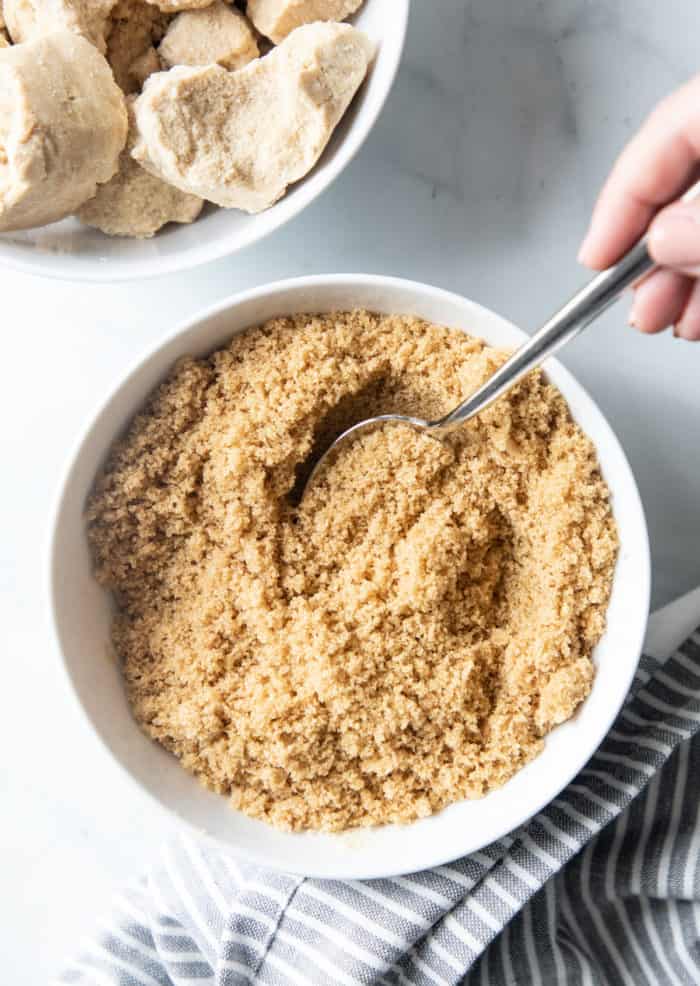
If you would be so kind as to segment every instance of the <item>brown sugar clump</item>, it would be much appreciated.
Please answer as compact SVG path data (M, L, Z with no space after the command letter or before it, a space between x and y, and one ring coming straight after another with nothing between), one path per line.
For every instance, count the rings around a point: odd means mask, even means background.
M286 829L336 829L412 820L503 784L542 749L544 734L571 715L592 688L591 652L603 631L617 548L616 529L592 444L572 421L562 395L537 372L476 419L441 442L398 425L362 434L330 461L296 508L288 495L312 446L362 417L389 410L433 418L452 408L502 362L505 355L468 336L411 318L357 312L279 319L245 333L207 359L182 361L113 451L88 507L89 532L100 582L114 591L119 606L113 634L136 719L209 787L228 796L236 808Z
M138 92L141 87L138 70L139 60L150 54L150 49L161 41L167 29L169 18L155 6L143 0L117 0L112 12L111 26L107 38L107 51L106 56L118 85L128 94ZM136 72L133 64L137 63Z
M147 238L152 236L168 222L191 223L198 217L204 204L202 199L187 194L146 172L130 155L137 138L133 113L133 96L128 96L126 101L129 120L129 128L126 144L120 156L117 174L109 181L99 186L94 197L81 206L77 214L83 223L101 230L108 235L124 235Z

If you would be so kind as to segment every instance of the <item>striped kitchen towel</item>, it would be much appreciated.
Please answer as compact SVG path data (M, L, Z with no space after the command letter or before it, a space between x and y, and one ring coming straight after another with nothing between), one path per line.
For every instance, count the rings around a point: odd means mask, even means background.
M573 783L542 812L508 836L452 864L406 877L359 882L319 881L271 872L239 861L186 837L167 847L152 871L132 890L122 895L102 932L89 940L57 982L85 986L240 986L253 983L274 986L431 986L531 984L631 985L700 984L700 803L696 787L700 770L700 688L700 633L689 630L700 622L700 590L652 617L648 644L630 696L604 744ZM668 627L687 638L668 646Z

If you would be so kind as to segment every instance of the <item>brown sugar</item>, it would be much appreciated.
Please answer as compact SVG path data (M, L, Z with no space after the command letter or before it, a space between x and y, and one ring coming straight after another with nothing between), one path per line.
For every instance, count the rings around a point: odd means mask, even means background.
M505 355L462 333L410 318L354 312L278 319L243 334L207 359L182 361L115 447L89 505L88 521L98 580L115 592L118 610L113 632L136 720L209 787L228 796L236 808L286 829L339 829L415 819L500 786L541 750L546 732L571 716L590 690L594 674L591 651L602 634L618 543L608 495L591 442L572 421L562 395L537 372L472 422L439 441L399 425L361 434L330 461L296 507L289 494L313 445L366 415L391 411L434 417L452 408L502 362Z

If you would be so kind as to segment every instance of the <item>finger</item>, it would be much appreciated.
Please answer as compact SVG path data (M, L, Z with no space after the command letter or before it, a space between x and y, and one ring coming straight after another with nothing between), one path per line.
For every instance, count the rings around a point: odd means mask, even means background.
M657 333L676 323L681 317L686 307L694 282L683 275L671 270L662 270L656 272L647 278L636 288L633 306L630 316L630 324L644 333Z
M700 276L700 202L695 201L691 203L680 203L669 206L660 213L652 223L649 233L649 251L656 262L665 267L672 267L696 277Z
M604 186L594 210L590 227L579 254L580 261L596 269L602 269L614 263L642 235L658 208L670 202L686 188L700 158L700 77L697 77L666 99L654 110L641 129L621 154Z
M677 325L677 334L682 338L693 341L700 341L700 282L695 281L688 301L684 311Z

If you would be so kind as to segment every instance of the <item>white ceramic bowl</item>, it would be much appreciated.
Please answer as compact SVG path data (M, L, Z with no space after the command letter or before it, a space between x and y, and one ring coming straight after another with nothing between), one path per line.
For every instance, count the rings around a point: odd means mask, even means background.
M366 878L417 871L474 852L521 824L555 797L587 761L602 740L623 703L637 665L647 620L650 580L649 548L645 521L633 475L617 439L593 402L563 367L551 360L547 373L568 400L573 416L594 442L612 497L621 543L605 635L594 652L598 671L592 692L575 717L548 736L543 753L504 786L481 800L457 803L433 817L402 827L386 827L337 835L285 834L232 810L226 799L206 791L172 757L140 731L130 714L116 660L110 658L111 599L93 580L83 518L83 505L107 450L178 358L186 354L202 355L227 343L233 334L275 316L300 312L324 312L361 307L386 313L408 313L475 334L498 346L515 347L524 334L496 314L458 296L412 282L374 276L334 275L285 281L243 293L214 306L189 323L169 333L162 343L137 363L99 411L80 442L63 483L55 515L50 565L53 618L63 659L77 696L97 736L137 783L182 820L213 837L222 847L271 867L324 878Z
M206 206L202 215L191 225L171 224L150 240L109 237L70 218L43 228L0 235L0 262L25 272L51 277L88 281L115 281L156 276L190 268L231 254L262 239L298 214L324 191L349 163L362 145L375 123L391 89L404 47L410 0L365 0L363 7L351 21L377 43L377 53L368 78L341 122L318 164L307 177L293 186L282 200L265 212L252 216L239 211Z

